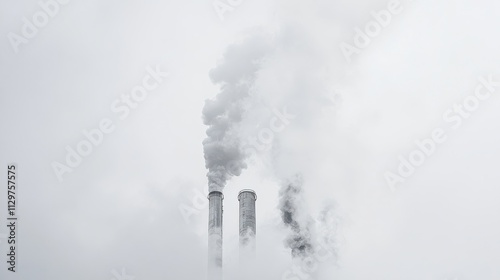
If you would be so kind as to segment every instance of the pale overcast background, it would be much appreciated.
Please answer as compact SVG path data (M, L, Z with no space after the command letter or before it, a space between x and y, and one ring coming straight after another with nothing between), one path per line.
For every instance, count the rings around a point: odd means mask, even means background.
M343 42L354 46L355 28L363 29L374 19L370 12L387 9L389 0L243 1L219 17L211 1L124 1L70 0L15 51L9 39L12 31L21 36L25 16L30 22L41 7L36 0L13 1L0 0L0 181L0 279L45 280L121 279L117 275L125 272L139 280L174 279L206 279L208 207L199 199L208 188L202 142L206 136L201 113L206 99L215 98L221 87L210 79L210 71L224 62L226 50L236 43L252 52L253 43L268 40L272 50L256 76L254 102L245 122L251 127L266 128L273 109L290 108L297 116L283 132L276 134L270 149L252 156L241 176L232 178L225 189L224 212L224 259L225 279L237 279L238 251L238 190L251 187L258 193L257 220L259 279L302 279L282 277L294 262L284 244L286 229L279 223L278 196L283 174L298 169L304 178L305 211L315 219L324 205L334 204L336 257L321 263L310 279L366 280L500 280L500 129L500 86L456 129L442 118L444 113L473 93L482 76L500 82L500 3L491 0L469 1L400 0L401 11L371 41L348 61L340 49ZM416 148L414 141L429 137L434 129L443 128L448 139L414 173L392 191L384 177L387 171L398 173L399 155L406 157ZM6 183L7 163L18 163L18 214L16 274L7 270ZM81 131L95 129L106 117L116 126L72 172L65 173L59 182L52 166L54 162L65 164L66 146L74 148L85 138ZM112 103L141 83L150 65L170 74L123 121L111 109ZM225 76L238 71L238 58L244 64L246 52L237 52L233 69L226 69ZM183 209L194 210L187 218Z

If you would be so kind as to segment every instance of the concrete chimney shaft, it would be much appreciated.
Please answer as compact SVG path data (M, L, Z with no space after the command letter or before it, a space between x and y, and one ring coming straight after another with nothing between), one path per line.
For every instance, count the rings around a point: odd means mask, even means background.
M239 229L240 251L240 261L251 260L255 258L256 244L256 239L255 241L256 233L256 210L255 203L257 199L256 193L252 190L247 189L239 192L238 198L239 202Z
M208 280L222 280L223 278L222 264L223 254L223 201L224 197L221 191L213 191L208 194L209 204L209 212L208 235Z

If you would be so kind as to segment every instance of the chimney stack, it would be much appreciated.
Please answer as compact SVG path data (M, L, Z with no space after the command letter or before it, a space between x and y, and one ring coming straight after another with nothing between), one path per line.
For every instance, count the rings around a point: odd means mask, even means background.
M256 249L256 242L255 238L256 234L256 210L255 203L257 199L257 195L254 191L249 189L246 189L239 192L238 198L239 202L239 230L240 252L240 263L245 266L247 263L255 261Z
M223 278L222 264L223 248L223 201L224 197L221 191L211 191L208 196L209 202L209 212L208 235L208 280L222 280Z

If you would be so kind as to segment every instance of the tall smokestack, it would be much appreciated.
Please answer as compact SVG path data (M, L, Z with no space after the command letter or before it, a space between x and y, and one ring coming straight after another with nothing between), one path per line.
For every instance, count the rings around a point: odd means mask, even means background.
M256 242L255 238L256 234L256 209L255 204L257 197L256 193L252 190L247 189L239 192L238 198L239 202L239 229L240 251L240 263L244 264L250 262L254 261L255 258Z
M223 278L222 264L223 246L222 247L223 239L223 201L224 197L221 191L211 191L208 196L209 202L209 214L208 237L208 280L222 280Z

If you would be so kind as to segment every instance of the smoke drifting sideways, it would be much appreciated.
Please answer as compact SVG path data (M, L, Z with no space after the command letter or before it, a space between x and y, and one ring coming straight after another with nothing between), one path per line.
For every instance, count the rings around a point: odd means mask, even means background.
M246 167L245 159L249 156L243 149L238 127L242 121L245 111L245 105L250 97L250 93L263 60L270 50L270 45L264 36L252 36L238 44L228 47L220 64L209 73L213 83L221 86L221 90L213 100L207 100L203 109L203 120L205 125L209 126L206 132L207 137L203 142L204 153L209 187L209 191L221 191L232 176L239 176Z
M303 204L301 198L303 181L299 174L291 180L287 181L280 192L280 203L279 207L281 212L282 220L285 226L291 231L284 244L291 249L292 257L302 260L306 259L308 256L313 255L315 250L313 245L311 232L312 218L307 215L303 215L307 212L301 211L303 208Z

